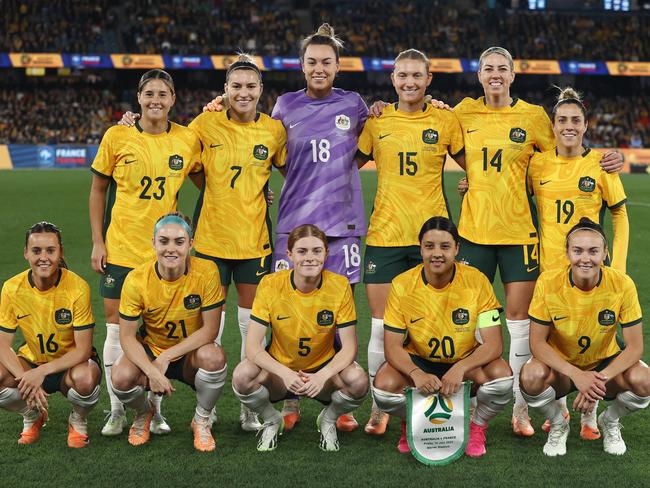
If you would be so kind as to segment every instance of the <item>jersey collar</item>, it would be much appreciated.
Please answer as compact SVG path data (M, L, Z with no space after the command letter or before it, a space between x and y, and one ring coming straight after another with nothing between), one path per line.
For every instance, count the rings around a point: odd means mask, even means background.
M570 284L572 288L576 286L572 278L572 271L570 268L568 276ZM598 287L601 283L603 275L602 267L599 271L599 276L598 281L595 286Z
M144 131L139 122L139 120L136 120L135 125L136 129L141 133L144 133ZM171 130L171 128L172 126L170 121L168 121L168 123L166 131L168 134Z
M425 286L429 285L429 282L427 281L424 269L424 264L421 270L421 278ZM454 266L452 272L452 276L449 283L445 286L445 288L450 285L453 281L455 277L456 271L456 263L454 263ZM436 288L432 286L432 288L436 289Z
M257 122L260 118L261 117L261 113L260 112L256 112L256 114L255 118L253 122ZM226 111L226 115L228 120L231 120L230 109L227 109Z
M294 270L291 270L290 275L290 282L293 289L301 293L297 288L295 284L294 277ZM319 282L316 288L317 290L321 288L323 283L323 274L321 273L320 281Z
M517 104L518 100L519 101L518 97L513 97L512 100L511 104L508 106L513 107ZM484 96L480 98L482 98L485 107L487 104L485 96Z
M35 281L34 283L32 275L32 271L31 268L28 272L28 282L32 288L36 288ZM59 285L62 275L62 269L59 269L57 278L54 284L54 287L57 287Z
M587 147L586 147L584 151L581 155L580 157L584 158L585 157L591 152L591 148ZM558 151L556 145L555 152L556 156L559 157Z
M154 268L157 276L161 281L169 282L168 281L164 279L160 273L158 267L158 263L157 260L154 264ZM183 275L185 276L187 275L189 271L189 268L186 264L186 268Z

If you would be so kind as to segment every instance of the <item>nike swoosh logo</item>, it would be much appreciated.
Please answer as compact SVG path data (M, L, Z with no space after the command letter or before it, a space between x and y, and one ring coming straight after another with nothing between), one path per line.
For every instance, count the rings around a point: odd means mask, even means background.
M471 133L478 131L480 129L475 129L469 130L468 128L467 132L468 134Z
M419 321L423 319L425 317L419 317L421 318L414 319L410 319L410 323L412 324Z
M553 180L548 180L544 181L540 181L540 186L542 186L552 181Z
M380 133L379 138L380 140L391 135L391 133L382 135Z
M221 144L212 144L211 143L210 148L215 148L220 147L223 145Z
M515 356L518 357L527 357L532 355L530 354L521 354L515 353Z
M300 122L293 123L289 125L289 129L291 129L302 123L302 121L298 121Z
M283 317L279 315L275 318L278 320L284 320L290 318L290 316L285 316Z
M500 317L500 315L498 314L492 317L493 322L494 321L498 321Z
M32 314L26 314L24 315L19 315L15 318L18 320L20 320Z
M529 273L534 271L540 267L538 266L536 266L531 268L529 267L527 268L527 272L529 272Z
M564 316L560 317L554 316L553 319L553 321L557 321L567 318L567 316Z
M267 270L265 270L261 272L257 271L256 273L256 276L261 276L267 273Z
M135 162L138 160L125 160L125 163L123 164L127 165Z
M357 272L357 270L349 271L346 270L346 274L349 276Z
M154 309L149 308L147 311L147 313L152 313L160 309L162 307L158 307L156 308L152 308Z

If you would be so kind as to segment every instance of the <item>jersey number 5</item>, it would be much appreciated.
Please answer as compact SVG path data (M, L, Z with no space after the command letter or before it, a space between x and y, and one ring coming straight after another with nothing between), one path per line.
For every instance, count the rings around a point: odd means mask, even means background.
M299 338L299 342L298 349L299 349L298 354L303 357L307 356L311 352L311 348L307 343L313 339L309 338Z

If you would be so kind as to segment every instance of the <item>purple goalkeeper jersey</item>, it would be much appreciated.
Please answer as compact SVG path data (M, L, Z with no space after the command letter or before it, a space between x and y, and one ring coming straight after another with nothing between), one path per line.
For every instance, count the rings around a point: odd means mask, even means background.
M358 168L354 160L358 144L358 137L367 118L368 110L362 98L357 93L335 88L328 97L321 99L309 98L304 90L285 94L279 97L273 110L272 117L282 121L287 133L286 179L282 189L278 212L277 233L286 234L299 225L307 223L317 225L328 236L336 237L359 236L365 235L366 229L363 200Z

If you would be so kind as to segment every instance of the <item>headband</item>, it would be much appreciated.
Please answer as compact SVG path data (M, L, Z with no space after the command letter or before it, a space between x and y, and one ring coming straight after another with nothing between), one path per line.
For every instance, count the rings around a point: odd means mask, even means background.
M250 69L255 71L261 78L262 76L259 67L254 63L246 61L236 61L230 65L227 71L229 73L239 69Z
M579 231L590 231L596 233L603 241L606 248L607 246L607 240L605 236L599 231L595 229L588 227L578 227L569 233L566 238L568 244L569 237Z
M163 225L174 224L179 225L186 231L191 239L192 233L190 227L186 221L180 217L176 215L167 215L159 220L155 225L154 230L154 237Z

